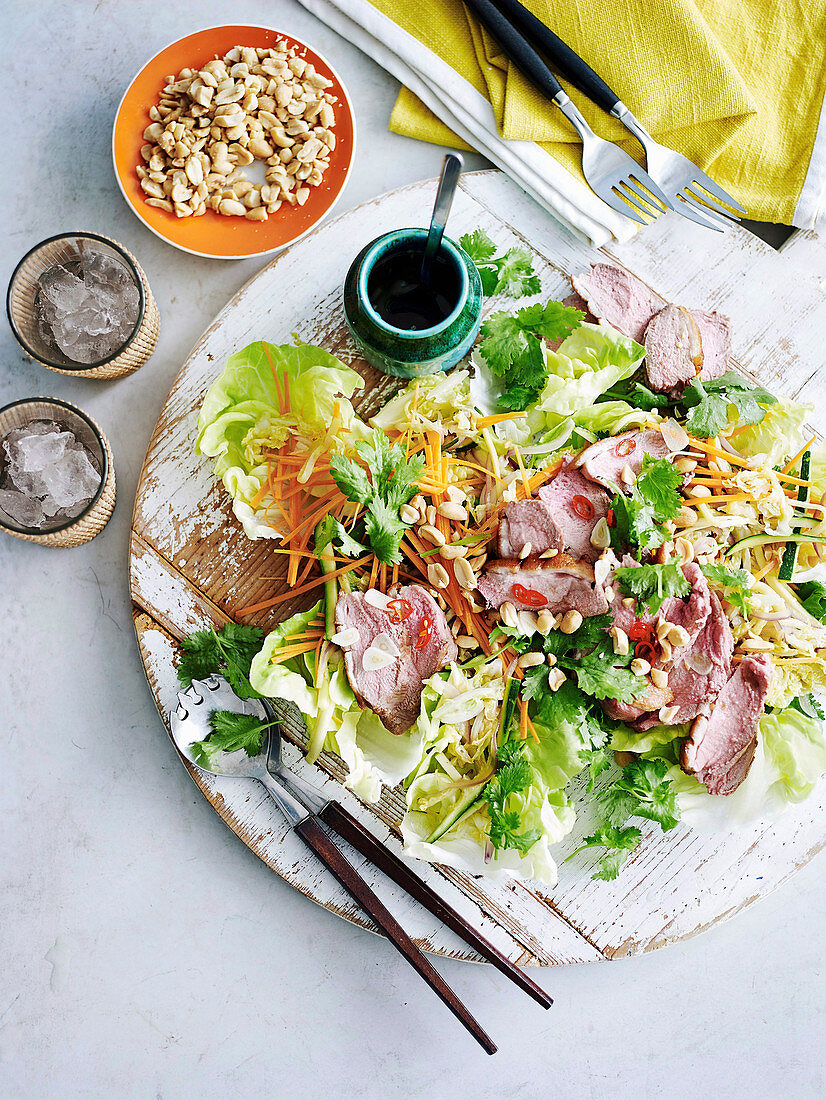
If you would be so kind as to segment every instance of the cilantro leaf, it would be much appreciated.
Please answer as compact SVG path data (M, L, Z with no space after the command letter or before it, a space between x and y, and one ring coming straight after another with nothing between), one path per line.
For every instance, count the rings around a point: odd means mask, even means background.
M459 244L477 265L492 260L496 252L496 245L483 229L477 228L469 234L462 235L459 240Z
M500 293L515 298L537 294L541 291L540 278L534 273L531 253L523 247L512 247L500 257L496 256L497 247L485 231L480 228L461 237L459 243L471 258L479 271L484 293L489 296Z
M724 589L724 597L729 604L741 612L744 616L748 615L750 604L749 596L751 579L750 575L744 570L732 569L716 564L705 564L700 566L701 570L706 578L721 585Z
M596 800L602 811L608 824L618 826L624 823L629 816L639 816L658 822L664 831L674 828L680 819L673 785L667 776L669 765L665 760L659 759L650 760L639 757L625 768L621 778L598 795Z
M202 679L214 673L223 675L237 695L243 699L258 697L249 681L249 672L252 659L260 649L263 642L263 632L257 627L229 622L217 632L213 630L196 631L181 642L183 652L177 671L179 682L187 689L194 679Z
M201 680L219 670L221 662L221 656L215 632L211 629L195 632L182 640L181 645L183 652L177 668L178 679L184 689L189 688L193 680Z
M504 392L499 399L499 406L509 411L520 411L534 402L545 385L547 370L541 337L551 340L562 340L580 325L583 315L580 311L550 300L545 306L539 304L523 307L514 315L499 310L486 319L481 330L483 338L479 350L493 374L503 380Z
M404 449L398 443L391 443L383 431L375 428L369 439L356 442L355 449L367 470L350 457L337 455L332 457L330 464L331 476L344 495L349 499L366 505L365 532L373 550L381 563L393 565L401 562L400 543L407 526L400 518L399 509L418 492L417 482L424 468L424 457L420 455L406 456ZM360 545L350 538L340 526L338 537L343 551L351 556L361 551Z
M676 516L682 505L682 499L678 490L682 483L682 474L666 459L653 459L647 453L643 458L640 475L627 493L616 493L611 504L614 515L614 526L610 528L612 546L617 549L630 544L635 544L644 549L656 549L666 541L666 533L662 525Z
M205 740L191 744L190 749L197 763L208 768L217 752L222 751L228 753L243 750L250 756L254 756L262 751L265 730L270 724L266 721L262 722L257 716L222 710L213 710L210 716L211 732Z
M529 251L523 248L513 248L507 252L500 262L497 282L493 293L501 293L513 298L539 294L541 290L541 282L533 269L533 259Z
M482 801L487 802L490 821L490 837L494 850L513 848L525 854L541 836L541 830L531 830L520 833L521 820L518 812L505 808L510 795L519 793L532 785L533 771L531 765L524 757L524 741L510 741L499 747L497 755L497 770L492 779L488 782L481 795Z
M608 850L598 863L598 870L593 874L594 879L609 881L617 877L620 869L630 855L640 844L642 837L640 830L632 825L622 828L605 824L593 834L584 838L582 843L568 859L586 849L592 847L603 847Z
M588 768L589 777L586 790L589 792L593 791L597 778L611 767L613 763L613 752L605 745L597 747L591 747L580 750L579 756L584 766Z
M679 512L683 502L678 491L683 482L683 474L667 459L653 459L647 453L643 458L641 472L636 484L641 495L650 506L657 521L662 522L675 518Z
M809 581L797 585L797 594L801 601L803 608L816 619L822 623L826 624L826 586L816 581Z
M365 470L352 459L341 455L332 455L330 462L331 475L341 491L349 500L364 504L371 498L373 491L372 486Z
M574 672L578 686L582 691L599 699L612 699L621 702L633 702L646 694L649 686L645 680L636 676L628 669L615 664L607 663L603 654L594 654L561 663Z
M659 611L665 599L672 596L684 598L690 594L691 586L679 565L672 563L655 565L644 565L620 568L615 570L614 577L618 581L623 592L641 602L646 601L649 613L654 614Z
M735 372L727 372L715 380L703 382L697 377L686 387L681 401L689 410L685 427L691 434L705 438L717 435L728 426L731 408L735 413L740 424L751 424L761 422L765 415L765 410L762 406L776 403L776 398L766 390L752 383Z

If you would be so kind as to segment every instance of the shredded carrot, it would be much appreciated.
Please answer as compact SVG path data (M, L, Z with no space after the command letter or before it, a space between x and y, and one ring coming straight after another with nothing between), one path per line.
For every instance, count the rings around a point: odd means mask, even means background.
M274 597L238 610L235 615L246 616L287 601L319 586L327 580L340 576L364 564L369 559L365 557L331 572L323 575L295 588L291 588L284 592Z
M528 729L528 722L527 705L525 701L519 698L518 703L520 711L520 737L522 740L526 740Z
M527 705L525 711L527 726L535 742L538 744L540 740L536 730L528 714Z
M308 630L285 636L285 640L303 640L316 639L324 636L324 629L318 629L316 630Z
M270 659L270 664L281 663L294 657L311 651L316 648L316 641L298 643L294 645L284 647L276 652Z
M398 584L399 572L399 564L394 565L392 571L391 584L394 588Z
M705 441L698 440L692 437L690 446L729 463L729 464L749 468L749 462L745 459L730 453L716 446Z
M380 566L380 589L382 592L386 592L387 586L387 566L383 562Z
M731 494L714 495L707 497L689 497L685 498L685 503L689 505L695 505L721 503L730 503L740 501L745 501L753 499L751 494L743 493Z
M817 440L817 437L812 437L801 449L787 464L782 471L783 475L789 473L795 466L802 457L806 451L810 449Z
M302 584L312 570L313 566L317 564L315 558L311 558L306 562L305 566L300 575L297 576L295 583L298 585Z
M377 557L374 554L371 566L369 583L368 587L372 588L375 587L376 579L377 579L379 562Z
M507 421L523 419L527 418L527 411L522 412L514 412L491 415L480 418L476 421L477 426L479 429L499 423Z
M754 574L754 581L761 581L765 575L770 572L772 568L776 565L776 562L770 560Z

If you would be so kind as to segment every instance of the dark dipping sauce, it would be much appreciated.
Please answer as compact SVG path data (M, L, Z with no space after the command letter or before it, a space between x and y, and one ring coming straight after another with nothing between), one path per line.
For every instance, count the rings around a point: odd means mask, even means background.
M406 246L388 251L375 262L368 278L368 297L373 308L388 325L401 330L416 331L432 328L446 319L456 307L460 292L460 275L452 258L443 249L437 253L431 265L429 285L422 284L421 273L424 245L417 247Z

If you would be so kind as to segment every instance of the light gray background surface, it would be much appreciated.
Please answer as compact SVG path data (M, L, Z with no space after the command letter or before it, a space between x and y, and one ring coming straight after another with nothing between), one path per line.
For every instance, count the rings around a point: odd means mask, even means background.
M243 21L272 24L305 39L333 61L352 94L359 125L359 159L337 212L389 189L437 173L442 152L386 132L397 85L386 74L291 1L159 4L100 2L2 3L4 137L2 286L26 249L53 232L88 228L115 236L141 259L162 312L161 338L151 363L130 378L107 384L58 377L24 358L5 323L0 328L0 404L43 393L74 401L100 421L114 448L119 490L116 514L100 538L75 551L46 550L0 535L0 876L0 1097L67 1097L451 1097L812 1097L823 1094L824 989L822 956L826 908L822 858L801 871L784 889L706 935L639 959L539 972L557 1005L546 1014L489 968L446 962L437 964L501 1045L496 1058L486 1058L387 944L317 908L262 865L222 823L191 782L170 747L143 676L128 610L127 549L131 505L148 438L175 375L203 328L263 262L213 262L191 258L159 242L130 213L114 184L109 136L116 105L136 70L165 44L203 25Z

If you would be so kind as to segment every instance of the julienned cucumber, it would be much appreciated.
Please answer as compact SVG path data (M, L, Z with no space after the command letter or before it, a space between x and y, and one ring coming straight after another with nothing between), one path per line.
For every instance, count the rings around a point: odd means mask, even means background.
M787 581L792 579L797 553L797 544L790 541L786 546L778 572L778 578ZM800 473L800 479L805 481L809 480L811 451L807 449L801 458ZM798 490L798 503L808 501L809 485L801 485Z
M798 544L826 544L826 537L809 535L802 533L794 533L786 536L781 536L765 534L751 535L735 543L724 552L724 557L729 557L738 550L756 547L773 543L784 542Z
M452 811L426 839L427 843L432 843L440 839L470 811L474 805L479 800L484 789L484 784L477 788L471 788L459 801ZM514 715L520 684L515 678L510 678L507 682L502 704L497 744L502 744L506 741Z
M336 634L335 613L337 598L337 587L336 577L326 576L335 571L334 548L331 540L316 554L322 571L325 576L325 635L328 641ZM322 540L324 520L316 526L316 544Z

